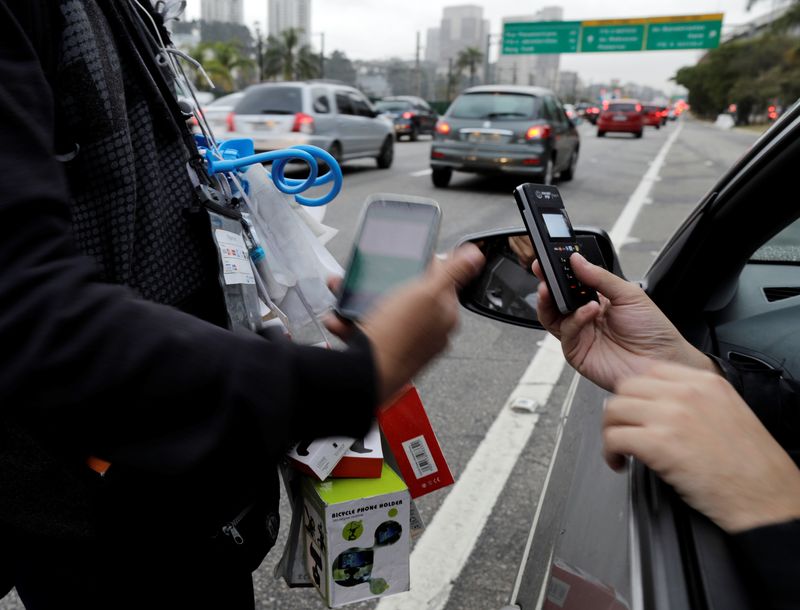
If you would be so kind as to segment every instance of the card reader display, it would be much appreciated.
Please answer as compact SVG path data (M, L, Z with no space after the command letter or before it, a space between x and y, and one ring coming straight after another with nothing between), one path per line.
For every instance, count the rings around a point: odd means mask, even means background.
M582 284L575 275L569 260L572 254L581 252L558 189L552 186L527 183L515 188L515 197L544 274L546 282L561 314L568 314L591 300L598 300L597 293L591 288Z

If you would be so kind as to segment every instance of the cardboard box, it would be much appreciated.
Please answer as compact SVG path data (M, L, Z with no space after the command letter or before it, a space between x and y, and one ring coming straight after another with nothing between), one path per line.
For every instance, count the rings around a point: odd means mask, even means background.
M314 476L321 480L326 480L340 460L356 440L350 437L327 437L309 441L302 441L292 448L287 454L292 466L300 471Z
M381 409L378 416L380 427L399 471L408 486L411 497L416 498L454 483L453 476L448 466L416 389L409 385L390 405Z
M396 473L385 464L379 479L331 479L322 483L307 477L303 482L305 554L308 574L329 606L336 607L359 601L403 592L409 590L410 528L410 499L407 487Z
M383 452L381 444L380 430L376 420L362 441L356 441L344 455L331 473L330 477L345 478L379 478L382 472L383 462Z

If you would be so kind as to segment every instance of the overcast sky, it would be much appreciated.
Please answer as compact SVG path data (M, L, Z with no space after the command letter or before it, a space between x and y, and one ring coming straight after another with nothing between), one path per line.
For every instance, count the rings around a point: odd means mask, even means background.
M565 20L570 20L724 13L723 27L745 23L775 5L781 4L781 0L763 0L750 12L745 11L747 0L650 0L638 3L603 0L564 0L560 2L521 2L517 0L492 0L474 2L453 0L312 0L312 32L325 32L325 53L341 49L350 59L414 58L417 31L421 31L423 46L427 29L439 25L443 7L462 4L475 4L484 6L484 17L489 19L492 33L501 33L501 17L533 13L547 5L563 6ZM668 80L679 67L695 64L700 53L686 51L659 51L636 53L567 54L561 55L561 70L576 70L585 82L608 82L613 78L659 87L669 94L674 86ZM245 0L245 20L249 26L258 21L264 26L267 20L267 0ZM199 17L200 0L188 0L187 17ZM491 56L493 62L499 50L495 44ZM319 45L320 36L312 36L312 44Z

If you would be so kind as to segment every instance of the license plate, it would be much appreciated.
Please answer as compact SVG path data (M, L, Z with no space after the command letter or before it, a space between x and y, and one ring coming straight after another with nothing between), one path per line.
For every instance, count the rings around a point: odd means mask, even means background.
M623 121L627 121L627 116L623 115L615 115L613 118L614 121L619 121L619 122Z
M484 135L479 132L471 132L470 134L469 132L467 139L471 142L480 142L483 140L483 136Z

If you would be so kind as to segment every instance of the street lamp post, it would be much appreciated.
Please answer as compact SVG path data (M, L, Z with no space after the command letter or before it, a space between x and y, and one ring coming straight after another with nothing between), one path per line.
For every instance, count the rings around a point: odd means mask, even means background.
M486 38L486 45L484 61L484 84L488 84L492 82L491 73L490 53L493 40L497 40L502 38L502 34L497 34L487 33Z
M325 34L324 32L318 32L314 34L320 36L320 47L319 62L320 78L325 79L325 62L324 58Z
M264 78L264 65L263 42L262 34L260 29L260 25L258 21L255 22L256 42L257 49L258 71L258 83L263 82Z

